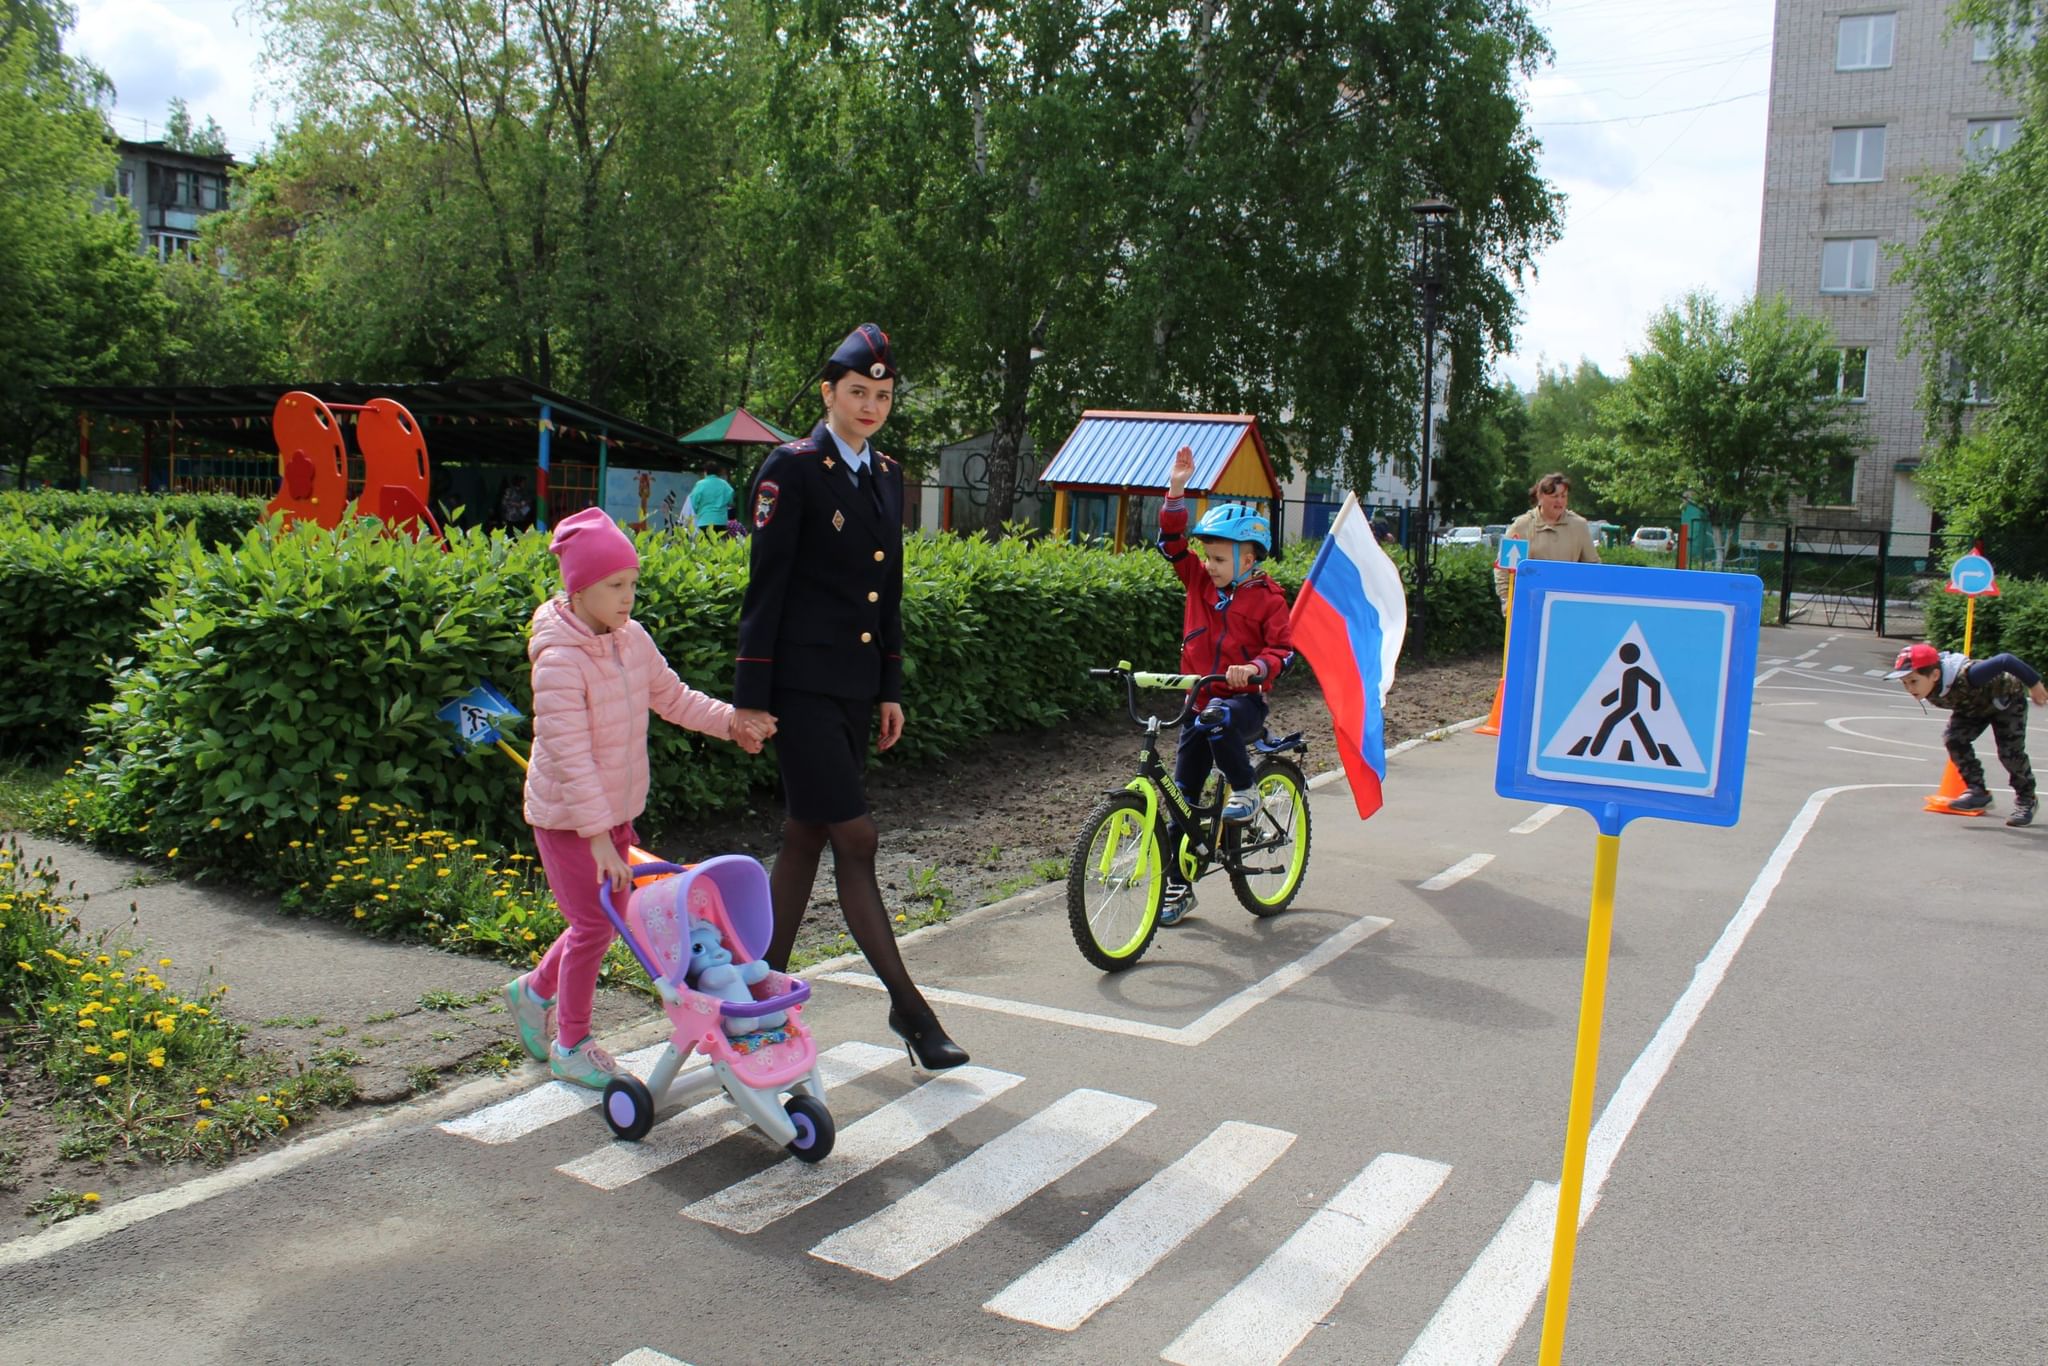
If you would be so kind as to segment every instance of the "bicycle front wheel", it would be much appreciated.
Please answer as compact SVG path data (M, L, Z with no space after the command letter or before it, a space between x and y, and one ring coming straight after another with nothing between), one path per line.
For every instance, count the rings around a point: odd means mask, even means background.
M1255 916L1273 916L1292 903L1304 875L1312 836L1305 777L1292 761L1271 757L1260 764L1254 778L1259 804L1252 823L1230 829L1225 848L1231 885L1241 904Z
M1121 971L1137 963L1153 939L1163 892L1161 853L1156 831L1145 819L1145 803L1137 794L1126 792L1107 797L1089 815L1071 854L1068 893L1069 925L1078 948L1089 963L1106 972Z

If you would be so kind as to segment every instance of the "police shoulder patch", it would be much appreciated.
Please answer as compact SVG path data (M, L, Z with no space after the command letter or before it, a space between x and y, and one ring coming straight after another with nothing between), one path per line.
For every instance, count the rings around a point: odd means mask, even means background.
M758 530L768 526L774 515L779 498L779 484L772 480L763 480L756 488L753 515L754 526Z

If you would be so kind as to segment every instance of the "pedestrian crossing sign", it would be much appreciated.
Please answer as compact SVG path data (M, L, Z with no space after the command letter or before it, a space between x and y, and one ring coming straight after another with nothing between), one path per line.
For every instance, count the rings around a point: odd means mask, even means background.
M1514 618L1503 698L1496 790L1503 796L1586 807L1609 834L1639 815L1727 825L1739 817L1763 585L1754 576L1556 562L1531 562L1516 576Z

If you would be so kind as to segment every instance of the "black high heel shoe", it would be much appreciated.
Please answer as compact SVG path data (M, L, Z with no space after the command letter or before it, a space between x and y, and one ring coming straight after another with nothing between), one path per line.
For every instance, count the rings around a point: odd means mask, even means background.
M892 1006L888 1016L888 1025L904 1042L912 1063L928 1071L940 1071L963 1065L969 1061L969 1054L947 1036L929 1009L916 1016Z

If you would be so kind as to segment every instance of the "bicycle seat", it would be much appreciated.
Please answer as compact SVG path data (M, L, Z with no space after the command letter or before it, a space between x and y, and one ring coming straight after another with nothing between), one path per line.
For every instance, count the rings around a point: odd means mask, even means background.
M1253 749L1260 754L1276 754L1291 751L1305 751L1307 747L1304 738L1304 732L1297 731L1281 738L1275 738L1270 731L1266 731L1253 744Z

